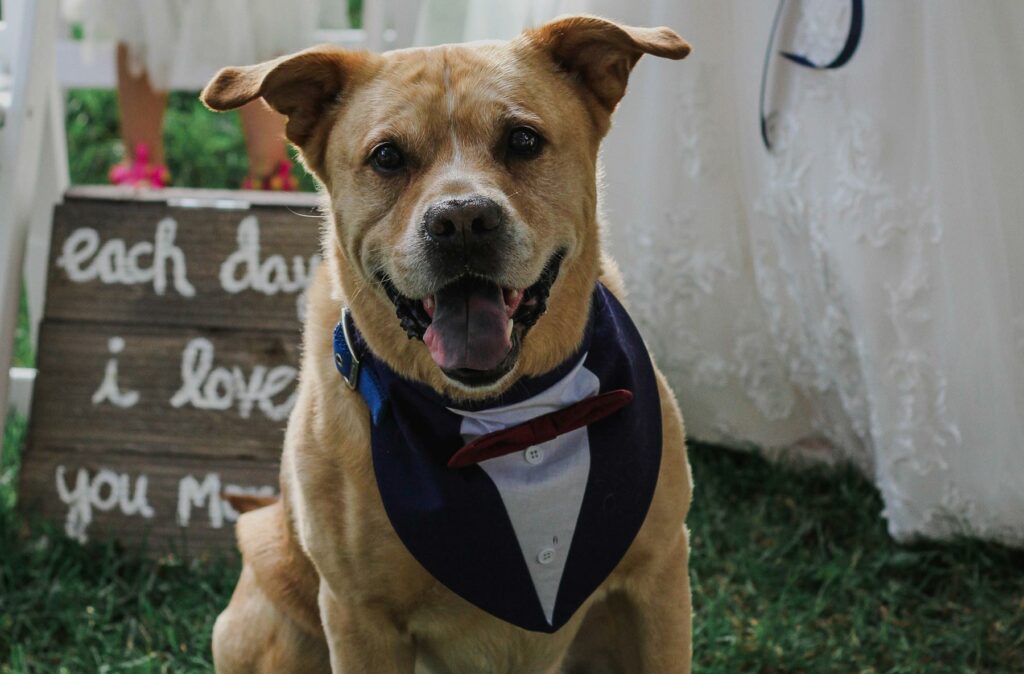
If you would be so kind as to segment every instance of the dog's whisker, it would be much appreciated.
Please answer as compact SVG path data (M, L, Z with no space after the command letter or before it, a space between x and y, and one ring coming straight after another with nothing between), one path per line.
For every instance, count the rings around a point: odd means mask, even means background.
M303 213L296 211L290 207L286 207L289 212L294 215L299 217L312 219L325 220L325 214L321 213L314 215Z

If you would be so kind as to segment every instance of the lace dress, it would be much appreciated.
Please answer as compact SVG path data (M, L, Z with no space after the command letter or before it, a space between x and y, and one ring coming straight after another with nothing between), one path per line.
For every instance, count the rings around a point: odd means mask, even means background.
M85 40L89 42L122 42L128 46L132 69L137 75L147 71L154 88L168 89L172 81L184 73L210 75L222 66L251 64L311 46L320 10L320 0L157 0L74 0L65 7L69 19L81 21Z
M773 150L765 148L758 123L760 83L776 2L644 0L626 4L609 0L523 3L522 20L534 23L580 8L636 25L671 25L695 46L683 64L647 57L639 63L604 147L606 236L628 279L631 311L678 394L691 436L703 440L856 465L875 482L884 498L888 528L895 538L975 536L1024 546L1024 144L1024 86L1024 3L866 3L862 38L855 56L841 70L815 70L772 56L765 98ZM851 0L805 0L784 3L774 47L824 64L840 52L850 31ZM488 0L468 0L465 39L509 37L522 27L488 10ZM420 30L420 42L430 43L430 30Z

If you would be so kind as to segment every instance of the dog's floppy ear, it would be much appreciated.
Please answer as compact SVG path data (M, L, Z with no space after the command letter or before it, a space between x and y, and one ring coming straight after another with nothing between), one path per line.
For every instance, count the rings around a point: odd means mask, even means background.
M625 92L627 81L631 70L641 56L646 54L678 60L688 56L691 46L675 32L666 27L650 28L631 27L593 16L570 16L557 19L527 32L526 37L535 46L549 53L559 67L577 76L607 112L612 112Z
M212 110L225 111L240 107L261 96L270 107L287 117L286 137L301 149L307 165L320 176L329 122L327 113L349 82L354 71L369 58L366 53L349 51L327 45L323 45L259 64L240 67L227 67L220 70L206 86L200 96L203 103Z

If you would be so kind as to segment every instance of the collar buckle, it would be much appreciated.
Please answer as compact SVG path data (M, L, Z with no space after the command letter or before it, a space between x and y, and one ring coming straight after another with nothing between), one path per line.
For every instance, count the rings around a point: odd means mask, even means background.
M349 331L349 307L342 307L340 323L345 344L349 356L351 360L351 365L346 375L345 368L345 364L341 354L335 351L335 362L347 386L352 390L357 390L359 381L361 363L355 352L354 344Z

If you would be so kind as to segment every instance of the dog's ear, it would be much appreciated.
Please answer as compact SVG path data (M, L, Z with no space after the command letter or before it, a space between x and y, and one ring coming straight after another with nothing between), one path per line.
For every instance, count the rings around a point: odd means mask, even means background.
M262 97L271 108L287 117L285 136L301 150L306 164L322 178L322 161L329 127L330 109L348 85L354 72L368 60L369 54L323 45L256 65L222 68L206 86L200 96L203 103L212 110L223 111L234 109Z
M570 16L557 19L527 32L526 37L533 45L549 53L559 67L576 76L608 113L612 112L624 94L631 69L642 55L646 54L678 60L688 56L691 46L675 32L666 27L646 28L626 26L593 16Z

